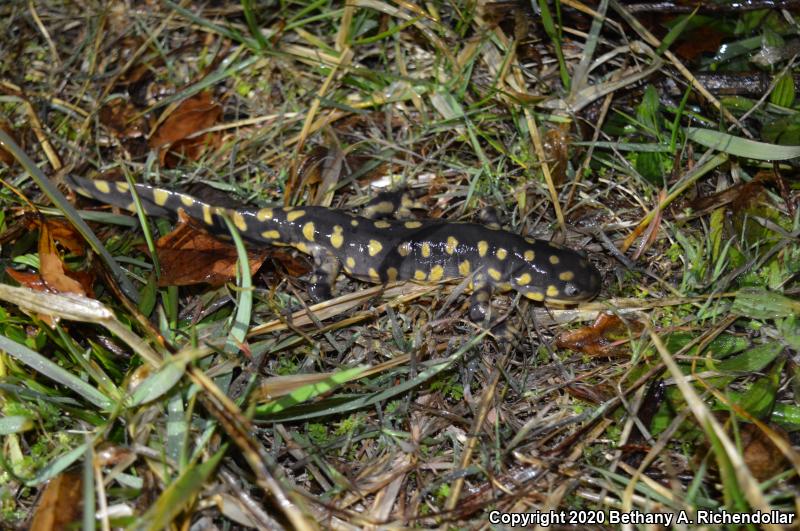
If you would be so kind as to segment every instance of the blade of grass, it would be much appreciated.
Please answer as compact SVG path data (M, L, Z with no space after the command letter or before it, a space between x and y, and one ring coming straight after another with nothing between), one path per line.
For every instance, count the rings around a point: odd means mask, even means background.
M108 410L114 408L114 402L100 392L94 387L68 371L43 356L23 345L12 340L4 335L0 335L0 349L8 353L9 355L43 375L71 390L99 408Z
M758 160L772 161L785 160L800 157L800 146L786 146L761 142L731 135L723 132L707 129L690 127L685 130L687 138L706 147L732 155Z
M168 528L175 517L192 503L195 497L205 485L207 479L214 471L227 449L227 444L224 444L211 458L204 462L190 467L174 481L168 485L148 511L138 520L132 529L152 531Z
M327 393L349 381L359 378L369 367L364 366L360 366L343 370L335 373L323 380L305 385L294 390L282 397L260 407L259 412L266 415L276 414L289 408L308 401L321 395Z
M237 253L238 262L237 275L238 290L237 305L237 310L232 322L227 341L224 348L225 352L233 354L239 351L241 345L245 342L252 314L253 302L253 289L252 279L247 252L238 230L226 214L223 219L232 237Z

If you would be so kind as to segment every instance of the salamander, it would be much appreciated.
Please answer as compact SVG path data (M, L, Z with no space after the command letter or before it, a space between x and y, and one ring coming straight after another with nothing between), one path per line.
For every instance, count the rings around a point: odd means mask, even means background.
M186 194L136 183L136 191L145 212L149 215L175 217L180 210L206 225L211 233L228 235L223 215L231 220L246 241L257 246L270 245L291 246L313 257L314 265L308 294L315 301L330 298L333 284L341 269L350 277L376 283L409 280L429 283L472 276L471 319L480 320L486 317L491 293L513 290L534 301L553 301L571 303L593 299L601 288L601 275L582 253L544 241L524 237L495 227L436 219L389 220L355 215L345 211L317 206L231 209L211 205ZM128 183L69 177L69 183L78 193L135 212L135 206ZM383 201L368 208L371 216L388 213L393 207L391 202Z

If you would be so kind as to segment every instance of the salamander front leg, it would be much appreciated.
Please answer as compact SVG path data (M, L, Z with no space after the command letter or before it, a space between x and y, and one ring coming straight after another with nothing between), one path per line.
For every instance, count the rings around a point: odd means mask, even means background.
M490 304L492 292L492 287L487 281L485 274L478 272L473 279L473 292L470 299L470 319L475 322L484 322L489 318L491 306Z
M315 303L330 299L332 296L332 291L341 266L340 262L331 253L320 247L310 249L314 262L314 267L307 290L310 298Z
M393 215L398 219L407 219L412 217L411 209L416 208L422 208L409 195L406 190L400 190L380 193L362 208L361 216L371 219L383 219L391 217Z

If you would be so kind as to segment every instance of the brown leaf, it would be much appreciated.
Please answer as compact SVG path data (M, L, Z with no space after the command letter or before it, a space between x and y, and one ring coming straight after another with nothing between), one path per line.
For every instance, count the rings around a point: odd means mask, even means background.
M625 323L616 315L601 313L592 325L561 334L556 341L557 348L565 348L592 356L602 357L623 355L618 343L619 339L627 338L629 323Z
M147 131L147 123L144 117L140 115L136 107L130 102L122 98L117 98L100 108L99 117L100 122L113 132L115 136L122 139L133 138L141 138Z
M180 104L156 131L150 139L150 146L156 148L163 148L160 155L161 164L179 162L181 157L196 161L208 146L217 146L220 141L220 135L215 132L210 132L191 139L186 138L217 123L222 111L221 106L212 101L210 92L206 91L185 100Z
M158 286L167 286L171 285L182 286L204 283L220 285L236 277L237 252L233 245L220 241L208 233L195 227L181 214L179 223L173 231L156 241L156 249L162 271ZM263 250L258 252L248 251L248 260L251 273L258 270L268 254Z
M557 126L549 129L544 136L543 148L554 183L558 186L566 181L569 158L569 124L561 124Z
M700 55L704 53L716 53L719 49L721 42L725 35L720 31L709 24L704 24L696 28L688 29L681 37L681 42L675 48L675 52L678 56L687 61L691 61L695 59Z
M46 224L50 237L64 247L73 254L81 256L86 254L85 240L70 223L62 219L44 219L38 216L33 216L27 220L27 226L29 230L36 230L41 228L42 223Z
M73 472L64 472L52 479L45 488L34 511L30 526L30 531L58 531L65 530L80 518L81 513L82 481L81 475Z
M64 264L49 231L48 223L43 223L40 228L39 245L40 274L49 289L61 293L73 293L83 295L87 295L86 291L81 285L81 283L65 274Z
M22 286L38 291L45 292L50 292L49 288L38 273L32 273L15 270L8 266L5 271L8 275Z
M754 424L745 424L740 426L740 434L743 450L743 457L746 464L755 478L761 482L771 478L784 470L788 463L784 455L764 431ZM788 434L777 425L769 424L770 429L779 437L788 440Z
M616 396L615 390L607 384L601 384L591 385L581 382L575 382L566 386L566 390L571 396L590 403L596 404L600 404Z

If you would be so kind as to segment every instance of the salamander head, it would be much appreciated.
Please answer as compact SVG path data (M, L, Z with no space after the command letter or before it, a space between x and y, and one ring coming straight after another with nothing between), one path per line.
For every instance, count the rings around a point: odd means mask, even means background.
M582 253L569 249L559 247L549 243L535 242L521 252L518 256L522 258L515 268L512 284L513 288L531 300L571 303L592 300L601 290L601 277L599 272Z

